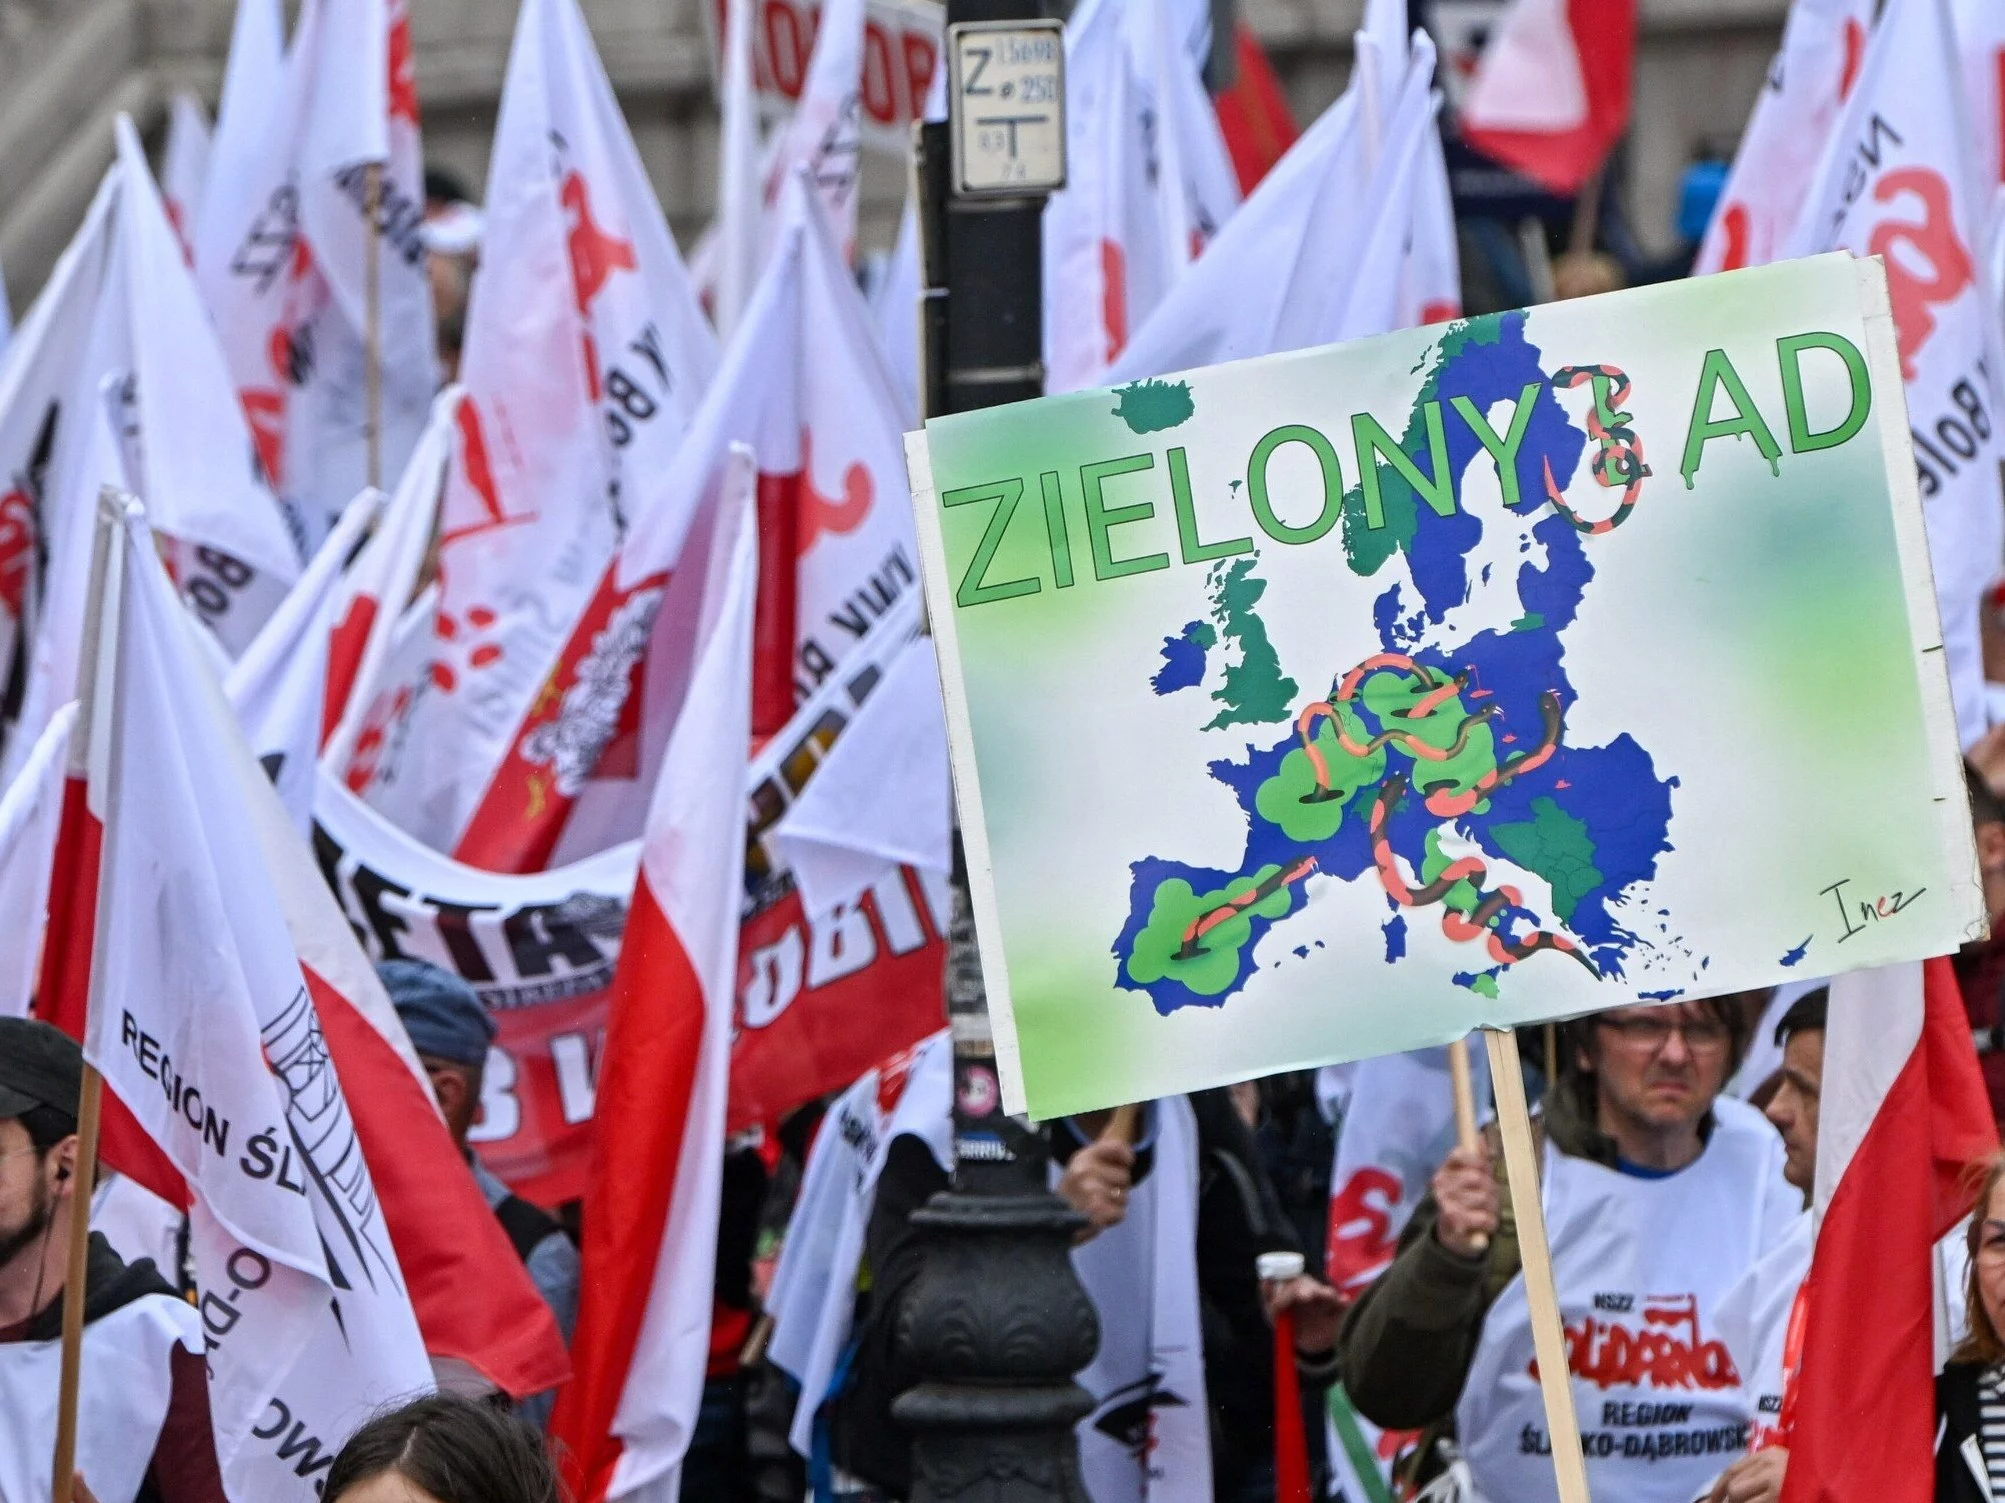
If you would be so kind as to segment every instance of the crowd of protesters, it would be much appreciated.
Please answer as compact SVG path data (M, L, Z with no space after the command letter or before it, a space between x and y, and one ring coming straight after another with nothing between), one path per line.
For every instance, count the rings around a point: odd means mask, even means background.
M1792 1297L1808 1266L1827 997L1817 986L1777 1009L1767 993L1604 1011L1559 1028L1552 1077L1528 1070L1544 1152L1544 1212L1568 1335L1596 1495L1674 1503L1775 1503L1788 1467L1785 1396ZM1051 1184L1086 1221L1074 1256L1096 1301L1109 1286L1090 1271L1096 1242L1118 1261L1120 1230L1155 1177L1194 1166L1194 1236L1184 1256L1195 1281L1212 1498L1232 1503L1275 1497L1273 1316L1291 1311L1304 1412L1320 1417L1333 1383L1368 1421L1400 1435L1396 1485L1491 1501L1553 1495L1516 1226L1493 1126L1480 1149L1449 1152L1382 1275L1348 1298L1314 1275L1262 1282L1258 1255L1291 1250L1322 1266L1332 1132L1302 1075L1146 1105L1121 1129L1104 1113L1050 1124ZM786 1445L797 1393L761 1354L759 1295L820 1122L820 1105L796 1114L771 1150L735 1152L720 1225L713 1370L680 1487L685 1500L904 1499L913 1487L912 1442L892 1404L919 1379L899 1324L927 1249L908 1214L949 1183L932 1150L916 1135L890 1143L856 1278L853 1334L808 1456ZM0 1019L0 1494L34 1497L51 1436L82 1061L76 1045L43 1023ZM148 1446L122 1448L135 1474L98 1476L92 1496L212 1503L223 1498L184 1273L167 1238L161 1264L97 1231L84 1257L86 1349L147 1381L93 1382L82 1405L83 1435L145 1434ZM441 1371L442 1394L372 1421L330 1463L324 1497L546 1500L555 1486L533 1437L548 1416L548 1395L509 1407L469 1375ZM1940 1380L1939 1499L1992 1498L2005 1471L2005 1161L1990 1167L1968 1229L1957 1347ZM463 1150L494 1025L464 982L422 963L395 961L380 973ZM575 1221L518 1199L467 1152L466 1166L567 1336L579 1292ZM1988 1066L1996 1062L2001 945L1993 939L1959 957L1974 1037ZM1993 919L2005 918L2005 805L1973 769L1969 793ZM1650 1321L1697 1377L1668 1406L1622 1337ZM1759 1026L1775 1066L1728 1094ZM1319 1478L1333 1486L1320 1423L1307 1426ZM1123 1343L1122 1310L1102 1307L1103 1343ZM1660 1434L1668 1411L1678 1443L1623 1445L1624 1436ZM1169 1146L1182 1132L1195 1148L1189 1166Z
M1325 1282L1332 1152L1343 1118L1320 1108L1312 1077L1296 1074L1048 1125L1050 1183L1085 1222L1074 1257L1110 1348L1136 1345L1129 1310L1108 1295L1161 1254L1124 1237L1142 1200L1189 1178L1190 1245L1177 1251L1191 1284L1203 1412L1190 1414L1211 1473L1194 1491L1225 1503L1276 1497L1274 1319L1289 1315L1310 1461L1323 1497L1341 1485L1323 1422L1332 1390L1394 1440L1394 1487L1499 1503L1555 1496L1515 1214L1496 1130L1441 1162L1384 1272L1358 1291ZM1542 1202L1577 1390L1594 1495L1623 1503L1779 1503L1787 1470L1791 1316L1808 1262L1828 993L1814 987L1779 1002L1770 992L1610 1010L1562 1024L1528 1080L1543 1160ZM851 1333L830 1392L805 1398L765 1354L763 1296L827 1103L731 1144L722 1185L710 1366L679 1489L689 1503L904 1500L914 1489L913 1442L893 1406L920 1379L903 1327L928 1243L909 1215L950 1182L933 1149L916 1135L889 1144L851 1291ZM134 1215L132 1187L111 1180L83 1256L85 1343L96 1375L79 1406L86 1497L222 1503L183 1217ZM48 1024L0 1018L0 1500L44 1497L56 1423L62 1294L74 1271L68 1213L77 1173L81 1052ZM552 1503L559 1490L540 1443L554 1395L507 1403L474 1374L441 1363L439 1393L377 1416L326 1461L326 1503ZM398 960L379 972L471 1176L568 1341L580 1301L577 1205L537 1207L514 1193L468 1147L496 1025L467 982L424 962ZM1957 1345L1940 1378L1936 1498L1967 1503L2005 1493L2005 1164L1989 1165L1966 1233ZM431 285L447 376L455 369L480 221L457 183L427 179ZM1994 1111L2005 1119L2005 931L1957 956L1957 973ZM2005 920L2005 737L1974 750L1967 784L1984 893L1994 926ZM1161 1410L1143 1409L1137 1427L1082 1432L1082 1442L1126 1453L1132 1470L1086 1468L1095 1503L1144 1499ZM1648 1323L1701 1375L1671 1406L1630 1354ZM1665 274L1628 256L1561 259L1558 291L1604 291L1624 279ZM1308 1273L1262 1280L1261 1254L1301 1253ZM801 1402L817 1410L807 1455L788 1442ZM1756 1044L1773 1063L1751 1080L1744 1068Z

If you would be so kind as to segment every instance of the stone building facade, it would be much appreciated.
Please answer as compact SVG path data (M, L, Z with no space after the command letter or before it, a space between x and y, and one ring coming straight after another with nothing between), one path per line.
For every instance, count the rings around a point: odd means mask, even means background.
M231 0L0 0L0 264L17 309L26 305L76 225L111 154L112 120L125 110L156 140L175 90L189 88L213 108L231 17ZM1625 189L1632 223L1647 248L1668 249L1678 179L1702 147L1730 145L1739 132L1778 39L1787 0L1641 0L1643 21L1633 130ZM584 0L584 8L670 221L686 248L710 217L714 199L716 131L709 44L700 0ZM428 157L478 189L483 180L516 0L412 0L414 47ZM1299 120L1311 119L1342 89L1364 0L1241 0L1241 9L1269 49ZM865 168L863 244L888 243L905 183L902 163L876 158Z

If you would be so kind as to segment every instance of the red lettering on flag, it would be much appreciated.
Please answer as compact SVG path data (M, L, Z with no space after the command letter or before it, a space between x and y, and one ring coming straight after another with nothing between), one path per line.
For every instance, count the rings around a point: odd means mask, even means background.
M388 70L388 110L391 120L405 120L414 130L418 127L419 119L408 10L400 5L392 15L387 38Z
M637 260L633 243L606 232L593 220L588 187L581 173L573 170L564 178L560 191L560 202L572 221L567 244L573 279L575 303L582 317L589 321L592 304L616 270L636 270ZM589 394L594 403L601 397L595 345L588 326L582 338Z
M1100 248L1102 280L1102 319L1107 338L1107 360L1111 362L1118 357L1126 345L1128 336L1126 315L1125 258L1121 245L1110 239L1103 239Z
M1972 284L1976 272L1970 255L1957 236L1948 184L1940 174L1926 167L1910 166L1884 173L1873 189L1874 200L1886 205L1909 193L1919 200L1923 215L1920 221L1884 219L1872 231L1868 253L1884 258L1904 377L1911 382L1915 378L1917 357L1937 328L1933 306L1953 300Z
M481 417L471 397L462 400L455 411L455 424L461 440L459 454L462 472L468 484L480 501L486 520L444 530L439 537L440 548L501 527L534 521L539 514L532 512L511 516L505 512L489 457Z
M1841 101L1848 98L1857 79L1863 60L1867 36L1866 27L1856 18L1849 18L1845 22L1843 36L1845 56L1839 91Z
M1750 245L1750 230L1749 213L1745 205L1737 202L1728 205L1722 215L1721 224L1726 242L1720 271L1740 270L1748 264Z
M1330 1198L1327 1275L1333 1286L1348 1296L1355 1293L1390 1265L1396 1249L1397 1235L1392 1228L1390 1211L1402 1198L1402 1184L1394 1174L1371 1164L1357 1170Z
M18 621L22 614L26 583L34 552L34 519L32 502L24 491L15 488L0 498L0 603Z

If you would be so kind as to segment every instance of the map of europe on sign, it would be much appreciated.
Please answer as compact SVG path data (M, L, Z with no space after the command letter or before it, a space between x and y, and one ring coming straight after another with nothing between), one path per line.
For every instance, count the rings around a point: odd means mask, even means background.
M1447 1040L1473 1028L1705 995L1949 952L1984 928L1886 285L1879 263L1832 255L934 420L907 440L1005 1103L1039 1118Z

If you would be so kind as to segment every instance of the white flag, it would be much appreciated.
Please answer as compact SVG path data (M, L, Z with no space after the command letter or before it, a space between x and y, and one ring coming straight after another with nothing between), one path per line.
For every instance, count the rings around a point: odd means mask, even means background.
M0 361L0 661L12 662L17 651L33 637L39 607L36 551L48 548L54 531L53 496L63 489L59 449L68 452L72 466L82 451L81 435L89 431L79 385L111 246L118 174L106 175L83 220ZM6 768L16 769L55 706L50 702L24 730L18 723L8 747ZM61 686L60 699L68 699L74 672Z
M252 442L215 338L128 119L119 118L117 157L82 237L23 334L28 342L0 381L0 453L27 454L25 494L38 497L46 563L13 758L18 758L73 690L85 609L92 519L99 488L111 482L145 498L179 590L228 651L242 650L297 576L301 565L283 515L257 471Z
M451 854L466 863L498 871L529 871L580 858L635 836L660 753L661 721L648 709L653 677L643 671L639 699L632 691L663 589L678 566L688 528L715 495L731 444L748 444L756 455L760 541L759 627L754 684L754 731L765 736L783 727L798 700L829 675L895 601L916 584L915 551L900 444L901 408L862 299L811 192L798 179L782 201L780 237L725 361L660 482L659 494L640 514L533 696L523 698L502 759L483 786ZM457 780L461 799L470 768L436 759L436 741L412 733L404 757L379 765L365 796L399 824L396 813ZM414 703L413 725L443 696L429 694Z
M721 337L728 338L735 329L757 275L763 196L760 166L759 106L755 90L754 63L755 0L726 0L722 14L725 36L719 92L720 121L717 214L714 228L712 276L714 323Z
M1069 184L1048 201L1045 212L1044 332L1048 389L1063 392L1094 384L1238 205L1237 184L1219 127L1172 8L1158 3L1087 0L1065 27Z
M151 535L135 511L109 517L98 647L76 730L87 778L89 816L102 835L85 1054L183 1178L191 1198L191 1250L209 1349L211 1413L227 1488L233 1496L311 1501L323 1462L376 1406L429 1389L430 1372L402 1278L276 891L254 839L244 779L258 776L154 554Z
M866 1072L830 1106L804 1167L798 1200L774 1273L766 1307L774 1322L769 1351L773 1362L801 1385L788 1440L802 1457L811 1457L815 1420L852 1329L858 1278L877 1185L893 1140L908 1134L925 1140L943 1171L951 1165L952 1040L942 1031Z
M176 93L170 107L169 122L160 175L164 206L185 256L193 264L193 235L209 173L212 142L209 121L199 101L185 90Z
M1995 194L2005 180L2005 8L1985 0L1952 0L1953 23L1963 61L1967 104L1971 113L1981 191L1987 195Z
M1840 249L1884 257L1941 618L1945 655L1961 738L1968 747L1987 725L1978 620L1981 598L2005 566L2005 516L2001 516L1998 437L1999 314L1983 272L1988 252L1988 198L1981 198L1959 63L1945 0L1890 0L1868 47L1860 77L1841 114L1791 245L1792 256Z
M1421 138L1409 193L1410 209L1402 212L1408 228L1395 307L1383 329L1424 326L1459 316L1461 309L1460 260L1452 197L1439 130L1431 126ZM1369 0L1357 42L1358 75L1367 121L1373 121L1368 157L1376 166L1396 131L1402 85L1414 60L1406 0Z
M866 891L907 865L946 876L950 870L953 814L945 722L933 639L922 636L910 643L892 663L851 726L828 752L805 788L767 838L793 872L805 911L812 921L859 900Z
M489 785L521 774L517 735L527 718L550 708L575 633L628 629L589 612L623 529L655 507L683 433L715 367L715 346L575 0L528 0L510 58L487 196L483 264L472 295L461 375L467 396L456 410L458 445L441 504L440 601L433 655L412 692L408 756L370 787L368 798L386 817L434 848L494 869L515 870L500 841L476 829Z
M1337 341L1363 338L1400 328L1419 314L1410 293L1415 233L1421 205L1434 197L1424 175L1439 161L1439 139L1436 120L1441 98L1432 88L1431 58L1426 65L1410 64L1391 115L1361 218L1369 230L1358 246L1348 279L1350 288L1333 331Z
M248 83L240 117L226 116L215 150L218 202L206 209L196 251L203 286L268 473L297 509L310 546L369 478L368 269L372 243L378 271L381 396L380 472L398 475L415 444L437 385L435 343L424 251L421 148L404 0L306 0L275 98L259 97ZM373 238L367 213L372 172L378 194Z
M1112 385L1209 364L1317 345L1394 327L1392 320L1419 315L1406 289L1422 285L1409 250L1417 203L1438 200L1438 186L1421 180L1421 169L1433 169L1426 142L1437 104L1431 93L1436 50L1425 32L1416 32L1383 132L1368 82L1374 70L1361 67L1343 96L1293 145L1191 270L1178 282L1102 380ZM1362 264L1371 255L1370 282Z
M1695 275L1766 264L1778 258L1794 230L1843 101L1858 75L1875 6L1873 0L1795 0L1785 25L1782 43L1751 115L1694 266Z
M836 235L845 263L851 259L854 247L861 150L861 126L866 0L824 0L816 27L814 49L794 112L778 136L766 170L764 196L767 209L767 247L771 247L780 231L780 207L788 186L800 173L808 176Z

